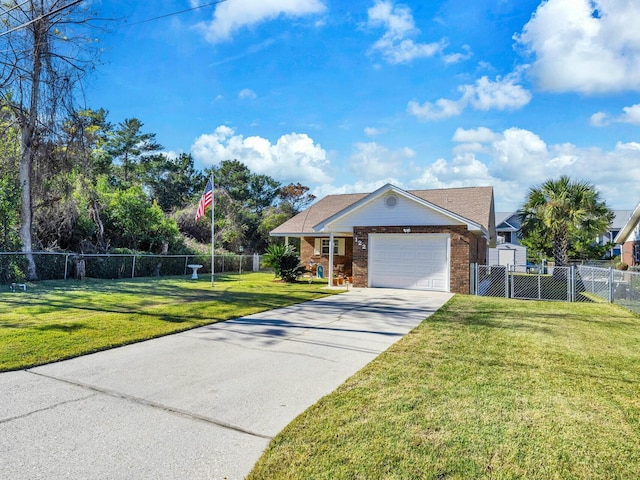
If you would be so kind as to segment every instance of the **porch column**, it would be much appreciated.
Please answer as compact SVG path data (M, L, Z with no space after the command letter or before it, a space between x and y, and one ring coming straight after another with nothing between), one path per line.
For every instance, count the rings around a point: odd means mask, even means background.
M287 236L285 236L285 246L289 245L289 237Z
M330 234L329 249L329 253L328 276L328 284L331 288L332 284L333 275L334 257L334 233L332 232Z

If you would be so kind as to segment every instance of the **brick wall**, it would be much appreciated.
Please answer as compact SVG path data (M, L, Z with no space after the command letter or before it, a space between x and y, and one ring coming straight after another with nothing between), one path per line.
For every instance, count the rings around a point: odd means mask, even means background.
M302 263L308 267L312 259L316 265L320 264L324 267L325 276L328 275L329 263L329 255L323 255L325 256L315 254L315 237L305 237L301 239L301 249L300 254ZM345 255L334 255L334 265L344 265L344 274L351 277L352 271L351 259L353 254L353 238L345 237ZM339 237L333 237L336 239Z
M635 245L640 245L640 241L631 241L623 243L621 250L621 261L625 263L630 266L634 266L638 264L637 263L634 258L634 249Z
M411 234L427 234L431 233L446 234L450 235L450 292L468 294L470 290L470 263L475 262L485 263L487 251L486 239L479 237L468 231L465 226L411 226ZM354 237L364 244L367 249L363 249L357 242L353 247L353 274L355 287L366 287L368 283L368 234L373 233L403 233L403 226L388 227L354 227Z

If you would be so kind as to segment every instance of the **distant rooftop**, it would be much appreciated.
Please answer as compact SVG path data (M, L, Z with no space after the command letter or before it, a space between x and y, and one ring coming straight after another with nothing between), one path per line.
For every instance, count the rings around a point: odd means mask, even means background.
M633 212L633 210L613 210L615 217L611 226L611 230L620 230L625 224ZM515 211L511 211L507 212L495 212L495 219L496 227L499 227L500 224L516 213ZM512 225L515 227L519 227L519 221L517 225Z

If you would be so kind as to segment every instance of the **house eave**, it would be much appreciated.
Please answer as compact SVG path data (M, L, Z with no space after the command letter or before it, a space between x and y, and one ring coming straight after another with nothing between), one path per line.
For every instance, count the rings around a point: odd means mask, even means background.
M614 244L621 244L626 242L626 240L631 233L633 231L640 220L640 203L639 203L614 240Z

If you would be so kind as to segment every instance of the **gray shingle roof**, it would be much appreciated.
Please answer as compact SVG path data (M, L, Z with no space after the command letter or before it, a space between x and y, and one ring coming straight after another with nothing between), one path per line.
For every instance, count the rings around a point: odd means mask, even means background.
M408 190L409 193L467 219L482 226L489 231L493 224L493 187L467 187L460 188L421 190ZM272 230L271 235L302 234L314 234L313 226L334 215L370 194L368 193L330 195L323 198L299 214Z

